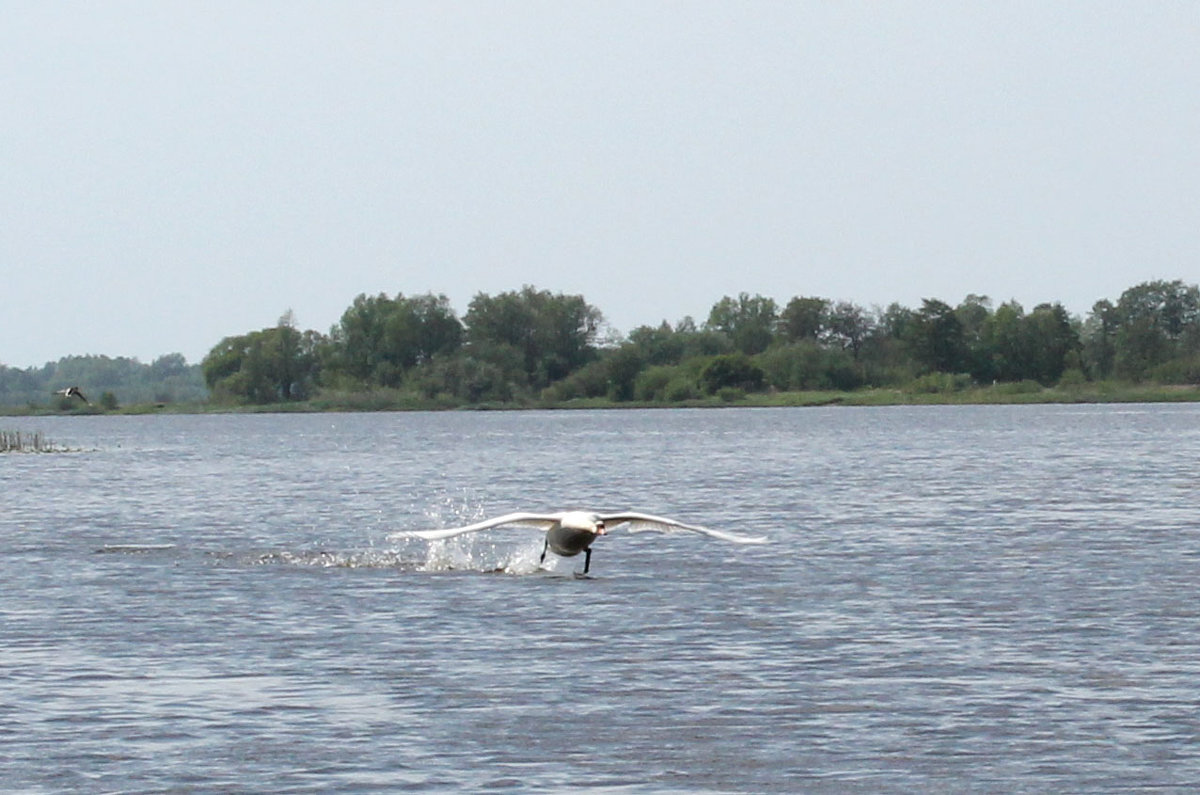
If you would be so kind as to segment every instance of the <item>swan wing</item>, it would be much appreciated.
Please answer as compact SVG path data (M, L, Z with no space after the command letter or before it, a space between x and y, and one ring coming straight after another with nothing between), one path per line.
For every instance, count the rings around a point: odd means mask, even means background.
M766 536L745 536L682 522L674 519L637 512L622 512L618 513L600 515L606 526L624 524L628 523L630 532L686 530L699 533L725 541L742 544L760 544L768 542Z
M473 524L457 527L426 530L400 531L388 534L387 539L394 539L414 537L430 540L444 539L468 533L485 530L503 525L525 525L547 530L559 521L563 514L545 514L525 512L517 512L495 517Z

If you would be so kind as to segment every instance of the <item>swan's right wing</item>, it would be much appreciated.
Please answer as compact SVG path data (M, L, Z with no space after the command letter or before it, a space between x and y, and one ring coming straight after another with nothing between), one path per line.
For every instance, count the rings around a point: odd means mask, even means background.
M429 540L438 540L497 527L503 525L525 525L547 530L561 519L562 513L544 514L525 512L517 512L496 517L465 526L427 530L401 531L391 533L386 537L390 540L413 537Z

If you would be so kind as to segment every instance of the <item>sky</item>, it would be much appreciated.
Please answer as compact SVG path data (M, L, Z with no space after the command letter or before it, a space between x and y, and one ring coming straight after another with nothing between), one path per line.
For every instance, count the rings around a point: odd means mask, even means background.
M222 338L273 325L290 309L299 327L327 332L358 294L445 294L461 316L476 294L535 288L584 296L618 332L691 316L702 322L723 295L818 296L872 307L937 298L955 305L970 293L1033 306L1056 300L1083 317L1097 301L1154 278L1200 281L1200 4L1193 2L1022 2L692 1L322 2L253 0L0 2L0 364L26 368L71 355L129 356L147 362L172 352L198 363Z

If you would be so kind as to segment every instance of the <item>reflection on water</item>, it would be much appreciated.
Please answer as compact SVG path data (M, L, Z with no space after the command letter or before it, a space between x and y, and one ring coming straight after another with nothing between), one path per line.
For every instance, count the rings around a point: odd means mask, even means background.
M596 789L626 792L1192 789L1199 782L1200 534L1195 523L1200 406L1127 406L13 419L86 453L0 457L0 578L0 735L5 786L19 791ZM645 509L773 540L764 547L735 546L700 537L613 533L597 541L590 579L575 579L581 560L541 557L542 534L513 528L438 542L386 539L393 531L453 525L512 510L570 509Z

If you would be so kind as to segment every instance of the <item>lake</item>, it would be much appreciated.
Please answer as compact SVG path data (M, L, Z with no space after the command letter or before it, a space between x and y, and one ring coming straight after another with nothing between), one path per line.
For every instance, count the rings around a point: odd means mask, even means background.
M74 452L0 455L0 787L24 792L261 791L392 791L805 792L1190 790L1200 785L1200 405L1038 406L4 418L5 429L36 430ZM693 534L613 533L596 541L589 579L575 578L583 557L539 561L542 534L515 527L439 542L387 539L394 531L451 526L514 510L554 511L572 507L642 510L734 532L771 537L768 546L740 546Z

